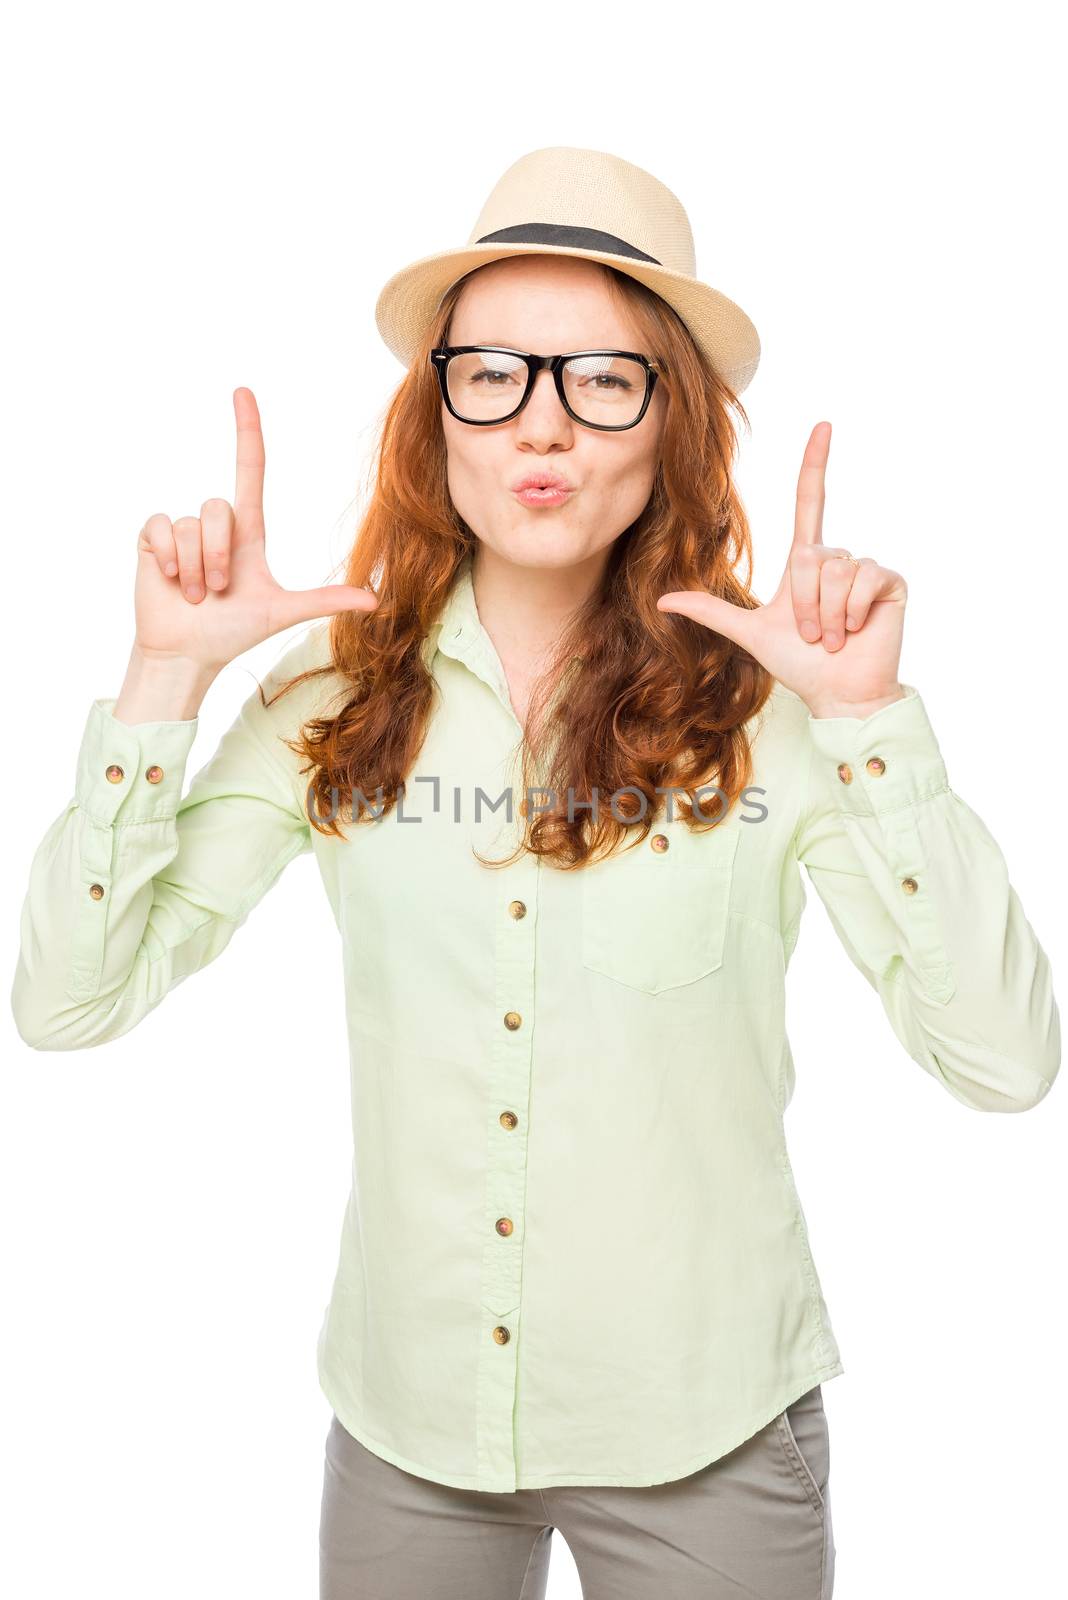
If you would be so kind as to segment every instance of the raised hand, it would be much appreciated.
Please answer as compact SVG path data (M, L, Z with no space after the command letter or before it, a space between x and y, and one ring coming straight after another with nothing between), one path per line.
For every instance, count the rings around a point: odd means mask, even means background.
M658 598L658 609L688 616L737 642L785 686L801 696L814 716L864 716L905 695L898 674L907 590L905 579L895 571L822 542L825 477L831 434L830 422L819 422L810 435L799 474L793 540L784 571L772 600L751 610L701 590L672 592Z
M237 656L276 633L298 623L348 610L374 611L379 601L371 590L340 584L289 592L277 583L266 564L263 500L265 450L257 403L250 389L237 388L233 396L237 435L235 503L217 497L203 502L199 517L187 516L172 522L163 512L150 516L139 534L135 597L136 635L133 652L145 662L184 662L209 678Z

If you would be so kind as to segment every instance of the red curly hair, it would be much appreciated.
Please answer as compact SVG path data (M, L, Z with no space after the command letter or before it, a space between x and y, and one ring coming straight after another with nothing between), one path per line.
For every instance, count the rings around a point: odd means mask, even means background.
M567 869L610 852L624 839L644 840L665 802L657 787L675 786L674 809L690 828L715 826L751 780L751 756L744 723L761 709L774 687L773 677L744 648L691 619L657 609L657 597L671 591L701 589L752 609L752 538L730 471L738 444L732 408L748 428L747 414L669 305L644 284L598 263L636 330L638 347L658 362L669 402L651 496L639 517L612 542L601 587L574 617L558 642L552 664L532 692L522 747L524 785L562 798L546 810L518 806L526 821L523 839L508 859L482 863L502 867L526 850ZM373 494L346 562L345 583L373 586L380 599L374 612L341 611L329 620L330 661L286 680L266 705L309 677L336 673L351 690L334 715L309 719L289 743L308 773L308 817L318 831L344 838L341 820L352 822L353 791L376 796L375 815L391 811L424 743L436 688L420 649L475 538L448 496L440 391L428 353L442 341L467 274L449 288L384 416L374 459ZM722 791L713 807L692 791L712 782ZM579 656L564 695L561 674ZM597 793L596 815L581 806ZM745 583L734 571L745 558Z

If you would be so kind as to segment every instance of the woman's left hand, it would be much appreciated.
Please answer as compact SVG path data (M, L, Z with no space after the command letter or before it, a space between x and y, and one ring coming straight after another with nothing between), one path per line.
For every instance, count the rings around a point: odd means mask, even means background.
M822 543L822 524L831 424L821 421L811 433L800 470L793 541L783 575L771 601L749 610L701 590L668 593L658 599L658 609L688 616L737 642L778 680L804 700L815 717L863 717L906 694L898 679L907 589L904 577L869 558L847 559L849 552Z

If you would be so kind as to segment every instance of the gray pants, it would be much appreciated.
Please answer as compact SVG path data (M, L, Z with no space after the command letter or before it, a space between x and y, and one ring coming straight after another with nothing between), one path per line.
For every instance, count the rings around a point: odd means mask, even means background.
M829 1438L819 1384L736 1449L684 1478L650 1486L563 1486L498 1493L457 1488L413 1475L376 1455L348 1433L334 1415L327 1438L320 1531L320 1600L544 1600L553 1528L559 1529L576 1563L584 1600L798 1600L830 1600L835 1566L829 1494Z

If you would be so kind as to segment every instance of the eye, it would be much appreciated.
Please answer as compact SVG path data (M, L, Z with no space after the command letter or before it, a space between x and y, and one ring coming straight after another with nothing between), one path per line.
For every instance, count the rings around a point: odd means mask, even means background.
M622 393L635 391L638 384L633 362L607 354L597 353L582 357L576 357L567 364L567 371L580 388L593 388L602 393Z
M468 381L472 386L481 386L496 387L507 386L516 382L517 374L504 372L498 369L486 368L481 368L469 376ZM492 380L502 380L500 383Z

